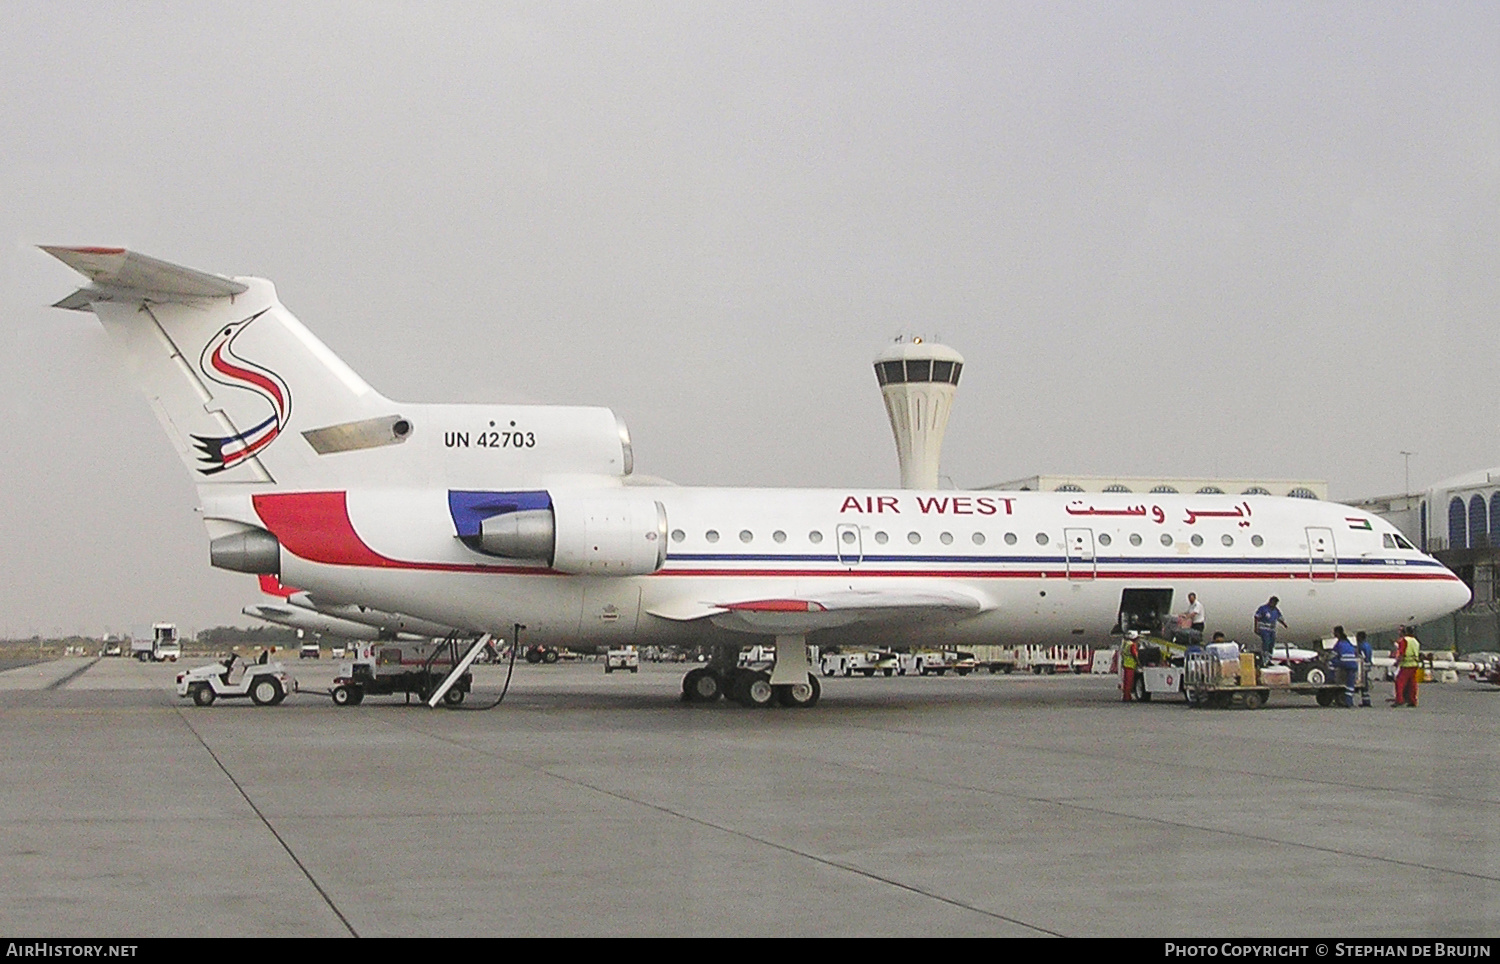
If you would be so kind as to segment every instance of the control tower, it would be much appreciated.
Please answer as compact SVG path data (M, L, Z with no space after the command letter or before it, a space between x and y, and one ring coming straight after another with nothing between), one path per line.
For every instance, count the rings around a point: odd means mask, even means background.
M894 435L900 467L902 487L910 489L937 489L942 444L963 364L962 355L947 346L914 338L908 341L899 340L877 355L874 366Z

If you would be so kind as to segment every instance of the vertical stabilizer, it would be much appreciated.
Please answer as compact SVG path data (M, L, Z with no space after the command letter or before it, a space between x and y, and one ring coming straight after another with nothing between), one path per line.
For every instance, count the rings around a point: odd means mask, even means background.
M296 437L297 433L392 416L395 407L360 378L281 305L271 282L255 278L231 279L174 265L119 248L42 248L89 278L91 283L58 303L57 307L94 311L122 354L130 377L145 394L187 468L200 485L226 483L315 484L321 473L312 447Z

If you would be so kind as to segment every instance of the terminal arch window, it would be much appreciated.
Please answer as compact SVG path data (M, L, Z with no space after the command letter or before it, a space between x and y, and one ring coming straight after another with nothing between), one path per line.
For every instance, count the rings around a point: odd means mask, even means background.
M1169 485L1159 485L1154 487L1150 491L1151 494L1177 494L1178 490L1174 487Z
M1081 486L1071 483L1065 483L1057 486L1054 491L1058 492L1079 493L1086 491Z
M1491 496L1489 504L1489 545L1494 546L1500 546L1500 490Z
M1245 495L1269 496L1273 494L1269 490L1259 486L1251 486L1240 494Z
M1104 487L1103 492L1108 493L1130 493L1131 491L1128 487L1122 484L1115 483Z
M1425 551L1428 544L1428 507L1426 501L1424 500L1419 503L1419 538L1424 551Z
M1467 517L1463 500L1457 497L1450 499L1448 514L1448 540L1450 549L1466 548Z
M1470 548L1478 548L1487 545L1489 522L1486 501L1482 495L1476 493L1469 499L1469 524L1468 528L1469 544Z
M1288 492L1288 497L1303 499L1315 500L1319 497L1311 490L1304 487L1296 487Z
M1220 487L1209 485L1199 488L1196 492L1196 494L1216 494L1221 495L1225 493Z

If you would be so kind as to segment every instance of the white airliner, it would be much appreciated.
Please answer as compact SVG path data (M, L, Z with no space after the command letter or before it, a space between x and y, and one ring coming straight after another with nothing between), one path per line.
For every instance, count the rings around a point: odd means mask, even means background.
M747 705L811 706L820 695L803 643L866 647L1072 642L1108 645L1112 633L1168 615L1189 590L1206 603L1210 627L1249 638L1254 608L1278 595L1294 640L1320 638L1334 622L1376 630L1444 615L1469 601L1466 585L1380 519L1339 503L1257 496L735 489L631 485L631 444L621 420L604 408L398 403L375 392L284 308L266 279L220 277L115 248L46 247L47 251L91 280L57 307L94 311L120 350L197 484L213 566L269 575L331 604L398 613L479 633L524 622L532 644L709 643L716 657L683 678L685 697L705 701L727 694ZM778 660L769 673L735 669L735 654L755 637L775 637Z

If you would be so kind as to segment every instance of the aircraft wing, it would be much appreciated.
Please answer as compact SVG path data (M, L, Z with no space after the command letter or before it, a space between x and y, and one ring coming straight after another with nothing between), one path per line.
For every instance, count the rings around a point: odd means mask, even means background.
M909 588L837 589L802 595L708 601L674 600L646 606L647 613L675 621L708 620L720 628L756 634L801 634L858 623L907 621L973 615L991 607L985 601L974 595L943 586Z

